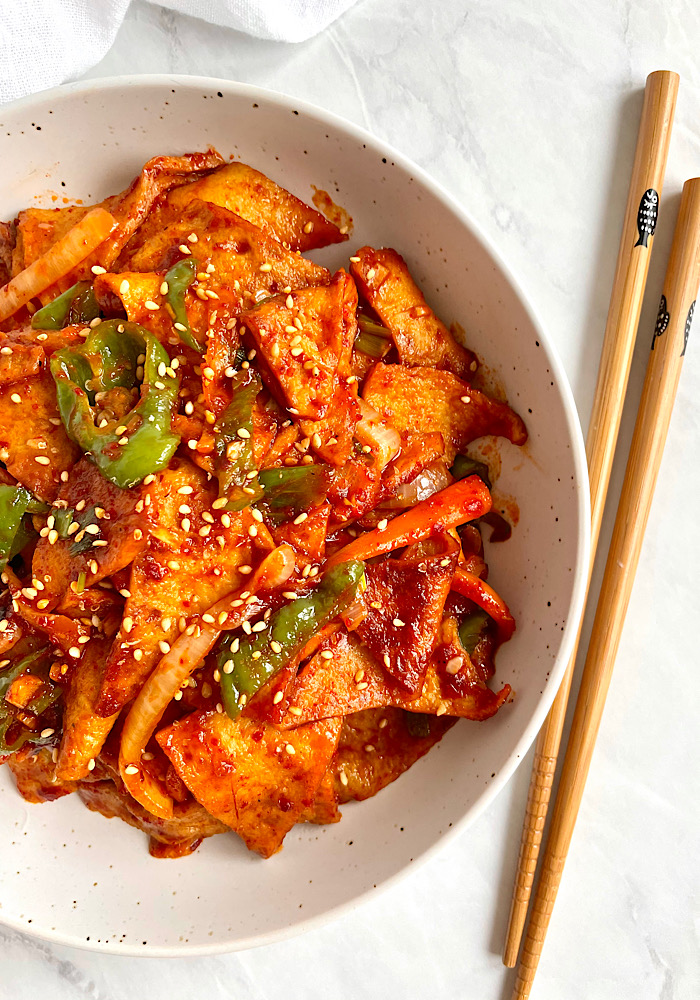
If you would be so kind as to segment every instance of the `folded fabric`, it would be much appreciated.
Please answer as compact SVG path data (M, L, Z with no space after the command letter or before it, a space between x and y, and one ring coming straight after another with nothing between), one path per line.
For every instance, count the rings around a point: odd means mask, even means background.
M78 77L101 60L112 45L130 4L128 0L0 0L0 103L32 93ZM353 4L356 0L163 0L161 6L268 40L291 42L301 42L317 34Z

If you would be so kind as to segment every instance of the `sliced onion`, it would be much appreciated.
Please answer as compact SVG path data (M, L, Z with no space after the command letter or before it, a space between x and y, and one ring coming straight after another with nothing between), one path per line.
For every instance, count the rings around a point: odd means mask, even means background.
M339 615L348 632L355 630L367 616L368 612L367 607L361 596L359 596Z
M401 444L400 434L393 428L382 422L380 414L360 397L358 401L360 407L361 419L355 427L355 436L362 445L369 446L380 471L398 454Z
M408 508L440 491L445 488L452 482L452 478L443 460L439 458L411 481L398 487L394 497L382 503L382 507L392 508Z
M173 816L173 799L162 790L160 785L141 765L141 757L167 706L198 665L211 650L224 629L231 630L240 627L243 621L259 613L263 606L259 600L241 599L239 590L223 598L205 612L214 622L208 623L200 616L192 633L183 632L153 670L134 701L123 727L120 746L119 763L120 774L130 794L155 816L166 819ZM251 595L263 590L270 590L282 585L289 578L294 567L294 553L289 545L284 544L269 553L259 567L246 589ZM135 767L139 770L130 774L129 769ZM228 616L218 622L224 613Z
M32 298L40 294L75 268L103 242L117 224L113 216L103 208L95 208L88 213L47 251L0 289L0 321L7 319Z

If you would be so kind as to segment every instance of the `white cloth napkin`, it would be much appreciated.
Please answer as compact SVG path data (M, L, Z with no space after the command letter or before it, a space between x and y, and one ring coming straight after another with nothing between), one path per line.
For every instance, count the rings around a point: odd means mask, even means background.
M0 103L35 92L78 77L101 60L111 46L131 0L0 0ZM265 39L290 42L301 42L317 34L353 4L356 0L162 0L161 6Z

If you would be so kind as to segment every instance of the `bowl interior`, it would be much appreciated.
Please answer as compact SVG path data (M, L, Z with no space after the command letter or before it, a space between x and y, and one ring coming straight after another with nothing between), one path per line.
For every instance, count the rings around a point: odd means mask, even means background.
M542 722L566 663L582 598L583 569L587 555L587 485L580 433L566 379L534 317L505 269L468 220L421 172L355 127L284 98L221 81L161 77L115 80L66 88L0 109L0 152L3 164L0 218L10 218L25 205L60 206L64 198L94 201L122 188L150 156L213 146L264 171L306 200L316 184L352 214L355 228L348 247L327 249L313 256L328 267L346 265L349 252L365 243L398 248L444 321L461 323L469 344L498 376L510 402L526 420L531 436L524 450L498 444L501 472L496 491L512 512L511 496L516 499L520 522L507 544L488 546L491 581L507 600L519 624L515 638L500 650L496 683L509 682L517 693L495 718L483 724L460 722L430 754L375 799L345 807L341 824L293 830L280 854L266 862L248 854L235 837L212 837L193 857L172 863L149 858L144 834L87 811L74 796L41 807L20 800L7 769L0 769L0 828L5 849L0 858L3 892L1 921L68 944L133 953L164 954L242 948L298 931L399 875L483 808L508 779Z

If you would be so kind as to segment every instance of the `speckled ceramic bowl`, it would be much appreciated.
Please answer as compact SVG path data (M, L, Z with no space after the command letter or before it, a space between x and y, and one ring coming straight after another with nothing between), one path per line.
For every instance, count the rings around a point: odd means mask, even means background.
M96 200L123 187L151 155L203 148L210 143L266 172L306 200L314 185L326 191L354 217L354 232L349 246L327 249L315 257L328 266L342 265L352 248L367 243L398 248L442 318L462 324L468 343L499 376L511 403L527 421L531 438L524 451L502 444L499 493L516 498L521 517L509 543L489 549L490 578L509 603L519 624L515 638L500 650L496 683L509 682L518 695L486 724L460 722L428 756L371 801L346 805L340 825L294 829L280 854L265 862L247 852L235 836L211 838L190 858L172 862L150 859L144 834L88 811L74 795L47 805L28 805L18 796L7 768L0 770L0 920L10 926L62 943L121 953L172 956L246 948L300 932L323 921L404 874L475 819L505 784L534 738L552 700L572 645L583 597L588 547L588 493L584 451L573 399L563 370L529 303L501 258L461 207L416 166L362 130L327 113L285 97L233 83L194 77L131 77L67 86L0 109L0 218L9 218L26 205L56 206L62 197Z

